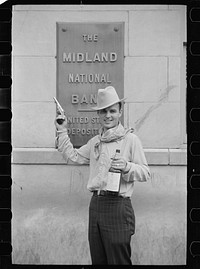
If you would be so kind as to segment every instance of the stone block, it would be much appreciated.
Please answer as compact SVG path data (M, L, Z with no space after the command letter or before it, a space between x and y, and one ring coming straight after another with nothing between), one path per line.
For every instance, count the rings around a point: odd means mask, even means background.
M16 11L28 10L31 11L35 10L56 11L60 10L69 11L69 10L74 11L83 11L88 10L95 11L99 10L106 11L110 10L113 11L132 10L159 10L168 9L168 5L109 5L105 4L107 5L17 5L12 8Z
M128 113L129 109L129 103L126 103L125 101L123 109L123 113L122 117L124 118L124 123L123 124L125 128L128 128L129 124L128 121L128 117L129 111Z
M19 12L13 12L12 23L12 36L13 54L14 56L18 55L23 56L27 55L30 56L36 55L45 56L56 56L56 22L51 17L51 13L41 12L21 11Z
M52 101L53 96L56 96L56 59L53 57L14 57L13 62L13 94L12 98L14 102L19 101L23 102L26 101Z
M12 164L66 164L66 162L63 158L60 152L57 151L57 149L49 148L14 148L12 152Z
M180 55L180 48L181 40L180 25L181 21L180 16L180 10L171 11L164 10L160 11L139 11L135 12L130 10L129 31L129 56L140 56L144 55L147 56L151 56L176 55L176 56Z
M167 149L144 149L145 155L149 166L150 165L168 165L169 163L169 150Z
M125 22L125 54L127 54L127 47L128 25L128 13L125 11L107 11L103 12L103 16L101 11L92 12L88 11L83 12L77 11L72 12L68 11L64 12L60 11L16 11L13 15L12 21L13 51L13 55L45 56L56 56L56 22L72 22L76 23L80 22L82 23L86 22L99 23L120 22Z
M125 57L125 76L124 80L125 88L124 86L125 91L125 95L128 102L154 102L159 100L160 96L165 90L167 87L167 59L164 57Z
M41 148L48 147L54 147L55 143L55 130L54 121L56 113L56 109L53 101L51 102L14 102L12 110L13 114L12 123L12 146L15 147L43 147Z
M170 86L174 86L173 90L169 93L168 101L171 102L180 102L180 81L181 75L180 58L178 57L169 57L169 84Z
M176 164L183 165L187 165L187 149L169 149L169 157L170 165L178 165Z
M187 6L185 5L169 5L169 10L181 10L185 12L186 12L186 10Z
M148 11L153 10L167 10L168 8L168 6L166 5L152 5L154 4L150 5L147 5L143 4L145 5L141 5L137 4L139 5L133 5L133 9L137 11L138 10L143 10L147 11L148 9Z
M13 148L12 155L12 164L50 164L48 165L55 164L59 164L78 165L69 160L66 162L62 156L63 155L54 148ZM187 164L187 154L186 149L158 149L144 148L146 158L149 165L168 165L179 166Z
M157 103L133 103L129 105L129 126L133 126L137 135L139 136L145 148L176 148L180 146L180 103L165 103L159 102Z

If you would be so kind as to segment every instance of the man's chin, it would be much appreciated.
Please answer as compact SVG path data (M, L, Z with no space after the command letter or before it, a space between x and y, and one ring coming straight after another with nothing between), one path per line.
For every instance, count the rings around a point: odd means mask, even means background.
M110 129L114 127L116 127L110 124L104 124L104 128L106 129Z

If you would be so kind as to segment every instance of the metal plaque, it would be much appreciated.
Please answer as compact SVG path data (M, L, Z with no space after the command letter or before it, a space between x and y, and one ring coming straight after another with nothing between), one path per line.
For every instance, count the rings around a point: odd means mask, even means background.
M61 105L65 111L68 123L68 133L72 142L75 147L79 147L86 143L92 137L98 134L99 126L100 128L97 113L90 108L96 106L97 91L110 85L114 86L120 98L123 98L124 94L124 22L106 23L57 23L57 98Z

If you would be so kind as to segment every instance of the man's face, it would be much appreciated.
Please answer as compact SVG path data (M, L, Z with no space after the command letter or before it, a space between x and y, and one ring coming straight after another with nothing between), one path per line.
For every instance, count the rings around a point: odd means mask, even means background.
M105 131L106 131L111 128L113 128L117 126L119 122L119 118L120 118L122 114L122 110L119 108L119 104L118 103L109 107L98 111L99 121L104 130Z

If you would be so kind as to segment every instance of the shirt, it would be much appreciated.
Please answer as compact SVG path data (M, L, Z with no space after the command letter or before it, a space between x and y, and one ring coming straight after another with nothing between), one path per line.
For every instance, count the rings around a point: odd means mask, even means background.
M74 148L66 131L65 131L58 134L58 151L61 152L65 160L68 161L69 158L73 163L84 164L89 164L90 169L89 178L87 186L87 189L91 191L102 189L106 189L106 182L108 171L110 167L111 161L111 157L113 157L115 153L117 148L120 149L120 155L126 158L128 171L129 172L121 174L121 178L119 194L125 197L131 197L133 192L134 184L135 181L143 182L147 181L150 177L150 172L145 156L142 145L137 135L130 133L121 140L107 143L102 143L100 157L96 160L94 153L94 149L95 145L99 142L98 135L92 138L84 145L78 149Z

